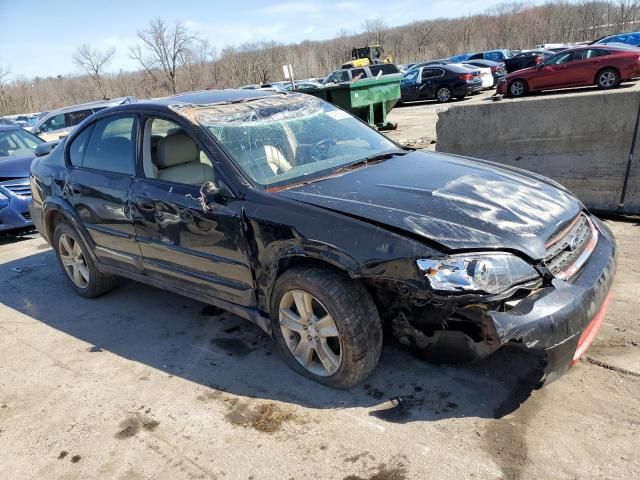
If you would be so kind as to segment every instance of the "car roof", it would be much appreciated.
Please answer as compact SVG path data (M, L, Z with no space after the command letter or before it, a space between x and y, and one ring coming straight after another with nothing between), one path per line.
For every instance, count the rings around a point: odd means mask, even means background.
M64 113L72 111L80 110L84 108L89 108L108 107L130 102L136 100L135 97L120 97L112 99L93 101L74 105L65 107L55 110L50 111L47 115Z
M138 102L137 104L165 106L180 104L202 105L240 101L247 99L252 99L258 97L265 97L279 95L283 95L283 93L275 90L259 89L226 89L222 90L209 90L190 92Z

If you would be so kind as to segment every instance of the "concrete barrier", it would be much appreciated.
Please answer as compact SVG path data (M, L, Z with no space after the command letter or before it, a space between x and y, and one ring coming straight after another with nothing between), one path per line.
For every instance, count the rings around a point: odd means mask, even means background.
M587 207L596 210L640 214L640 139L637 143L633 157L625 201L623 209L618 208L632 142L636 120L640 106L640 90L634 87L608 92L578 92L567 95L547 95L517 100L507 100L470 105L461 104L439 113L437 128L437 151L477 157L533 171L551 178L564 185L575 193Z

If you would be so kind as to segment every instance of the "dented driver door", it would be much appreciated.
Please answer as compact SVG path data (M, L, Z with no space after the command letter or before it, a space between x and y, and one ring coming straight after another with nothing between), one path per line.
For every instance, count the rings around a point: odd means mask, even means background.
M132 210L136 236L141 248L145 275L170 283L175 286L244 306L255 306L255 301L252 277L242 225L242 200L226 196L219 196L214 201L204 202L199 187L151 179L135 179L132 186Z

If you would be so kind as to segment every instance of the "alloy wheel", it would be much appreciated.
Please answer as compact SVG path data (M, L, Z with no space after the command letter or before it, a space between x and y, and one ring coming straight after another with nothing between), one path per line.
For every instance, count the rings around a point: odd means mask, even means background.
M516 81L511 85L510 89L510 93L515 97L520 96L524 93L525 88L523 83L520 81Z
M599 82L600 86L607 88L609 88L615 85L616 80L616 76L613 72L609 71L606 71L601 74L599 78Z
M451 98L451 92L446 88L440 88L437 93L437 97L440 102L448 102Z
M342 363L342 347L339 332L335 322L327 310L318 299L308 292L301 290L289 290L281 299L279 309L279 324L286 344L293 357L308 371L319 376L330 376L337 372Z
M61 262L66 273L76 286L83 289L88 286L90 278L89 270L84 255L80 246L74 238L67 234L62 234L59 238L58 249Z

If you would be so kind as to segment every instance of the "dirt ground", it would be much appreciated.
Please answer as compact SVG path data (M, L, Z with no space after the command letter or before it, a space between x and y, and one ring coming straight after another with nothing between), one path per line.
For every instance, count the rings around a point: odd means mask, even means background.
M640 222L607 220L619 243L619 265L611 305L602 330L584 359L562 378L534 392L525 384L530 358L507 349L478 364L464 367L436 366L418 360L391 340L386 340L380 365L366 383L345 393L317 385L289 370L277 355L271 342L258 328L230 314L180 296L130 281L100 299L88 300L76 296L66 284L49 246L38 236L0 240L0 479L64 478L165 479L342 479L346 480L463 479L601 479L640 478L640 308ZM426 138L438 106L428 104L398 108L392 115L414 118L394 133L409 138Z

